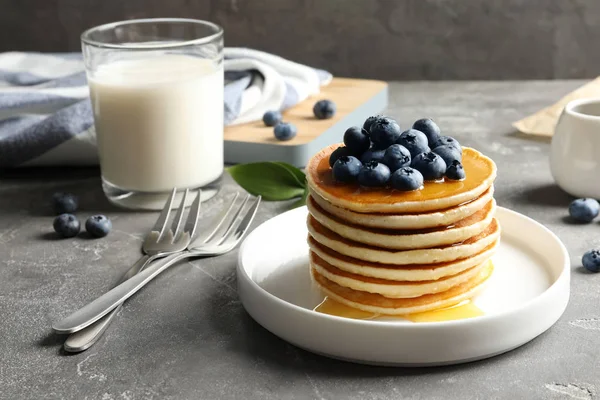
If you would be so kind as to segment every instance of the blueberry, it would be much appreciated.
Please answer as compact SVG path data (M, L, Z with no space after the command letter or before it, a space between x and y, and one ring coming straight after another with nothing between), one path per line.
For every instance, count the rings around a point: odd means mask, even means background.
M367 131L358 127L354 126L347 129L344 134L344 143L346 146L354 155L359 156L369 149L370 145L370 140L369 135Z
M388 166L391 172L395 171L402 167L409 166L411 162L411 156L409 151L405 147L398 144L393 144L385 151L383 159L383 163Z
M384 164L380 163L376 161L371 161L363 165L358 175L358 181L360 185L370 187L381 187L386 185L390 178L390 171L388 167Z
M445 162L447 166L451 165L453 161L462 161L462 156L461 151L457 150L457 148L451 145L440 145L442 146L435 147L432 151L440 156Z
M374 115L376 116L371 116L366 119L363 125L363 129L370 133L371 126L379 119L383 117L380 115Z
M385 149L396 142L400 136L401 132L399 125L395 120L387 117L381 117L372 124L370 128L370 132L371 140L377 149Z
M272 127L275 126L282 121L282 116L280 112L278 111L268 111L266 112L265 112L262 118L263 122L266 126Z
M445 174L448 179L453 180L463 180L466 178L466 174L462 165L460 161L456 160L454 160L447 168Z
M344 146L340 146L332 152L329 158L329 163L330 167L334 167L333 166L337 160L343 156L350 156L351 152Z
M402 191L411 191L416 190L422 187L424 182L423 175L417 170L410 167L403 167L394 172L391 176L391 184L392 188Z
M583 267L590 271L595 273L600 272L600 251L596 250L590 250L583 255L582 260Z
M582 198L574 200L570 203L569 208L569 214L574 220L582 222L590 222L599 215L600 208L600 204L595 199L587 198Z
M98 238L106 236L112 228L112 224L110 220L106 216L102 215L93 215L86 220L85 227L86 231L92 236Z
M274 130L274 134L277 139L281 141L285 141L290 140L296 136L297 131L296 126L290 123L280 123L275 126Z
M396 143L401 145L407 148L413 158L417 155L421 153L430 151L428 144L427 138L424 133L414 129L410 129L403 132L397 140Z
M80 223L76 216L72 214L67 213L63 213L55 218L53 223L53 227L56 233L60 235L65 238L75 237L80 231Z
M458 150L460 151L460 152L462 156L462 148L460 144L457 140L452 137L448 136L440 136L440 137L435 143L432 148L434 148L445 145L450 145L454 147Z
M419 154L412 159L411 167L418 170L423 175L424 179L429 181L434 180L441 179L444 175L446 171L446 165L444 161L441 157L436 154L432 152L427 152Z
M437 142L440 137L440 129L434 121L428 118L423 118L425 119L420 119L415 122L412 127L414 129L423 132L426 136L430 145L432 145Z
M336 107L335 103L329 100L320 100L314 104L313 108L313 112L314 116L318 119L327 119L331 118L335 115L336 111Z
M52 200L52 205L54 210L56 214L71 213L75 212L78 207L78 199L75 195L68 193L61 192L53 193Z
M361 162L364 164L371 161L383 162L384 157L385 153L386 150L384 149L379 150L374 148L371 148L364 153L361 158Z
M333 167L333 175L335 179L340 182L350 183L356 181L359 173L362 167L362 163L354 156L343 156L336 161Z

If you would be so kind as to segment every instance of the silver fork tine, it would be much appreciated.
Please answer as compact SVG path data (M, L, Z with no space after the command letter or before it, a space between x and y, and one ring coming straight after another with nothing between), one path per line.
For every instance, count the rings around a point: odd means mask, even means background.
M240 215L247 203L251 196L248 193L240 206L235 213L233 217L225 229L221 228L218 233L217 231L215 234L210 240L211 244L220 244L223 240L229 233L233 228L237 220L241 218Z
M160 240L164 233L166 229L173 201L177 191L175 187L161 212L154 226L150 231L155 231L159 232L159 236L157 240Z
M229 207L223 208L219 215L212 219L211 224L206 230L193 241L196 243L205 243L211 239L221 227L228 218L239 196L239 192L237 192L230 203Z
M190 208L186 222L183 231L189 233L190 238L193 238L195 234L197 228L201 202L201 196L202 192L199 188L197 191L196 197Z
M190 190L186 189L183 196L178 209L175 217L172 223L171 230L173 232L173 236L174 240L177 238L180 233L181 225L185 208L187 197Z
M222 245L224 244L233 245L237 244L244 234L252 222L254 218L258 208L261 201L261 196L258 196L255 201L250 207L241 221L235 228L230 230L228 233L219 244Z

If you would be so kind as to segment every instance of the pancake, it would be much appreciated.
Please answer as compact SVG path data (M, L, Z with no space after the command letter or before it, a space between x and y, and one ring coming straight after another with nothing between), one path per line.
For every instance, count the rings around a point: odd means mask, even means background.
M421 190L406 192L396 191L389 188L364 188L354 184L342 184L334 181L328 160L332 151L342 144L337 144L326 147L310 159L306 167L306 175L308 186L323 199L338 207L361 213L419 213L444 209L459 205L477 198L491 187L496 176L496 166L493 161L474 149L463 147L462 163L466 174L466 179L462 181L447 180L440 182L426 182Z
M412 298L390 298L377 294L359 291L344 287L326 278L313 268L311 268L311 275L315 284L328 296L334 300L347 306L371 313L389 315L404 315L449 307L457 304L476 295L493 271L493 264L489 260L484 266L474 277L445 291Z
M319 223L343 237L358 242L388 249L403 250L429 248L461 242L482 232L491 222L495 213L495 200L493 199L483 208L470 216L448 227L442 227L419 230L395 230L376 228L364 228L358 225L346 222L337 217L327 213L309 196L307 200L307 207L309 212Z
M400 281L430 281L457 274L482 263L489 259L495 254L499 241L497 240L480 252L470 257L448 262L433 264L389 265L365 261L343 255L325 247L319 243L309 235L308 242L311 253L313 253L326 262L343 271L369 277Z
M309 214L307 220L308 231L312 238L323 246L341 254L358 259L377 263L397 265L422 264L433 264L467 258L479 253L496 241L500 235L500 227L495 217L483 232L462 242L448 246L424 249L396 251L359 243L345 238L325 227Z
M447 226L470 216L485 206L493 197L494 187L490 186L484 193L477 198L469 202L456 206L441 210L431 212L414 214L393 214L371 213L360 213L335 206L324 199L311 189L310 196L324 211L345 221L366 227L393 229L421 229L442 226Z
M435 293L446 291L475 277L487 263L487 258L484 262L453 275L436 280L428 281L406 281L386 280L378 278L368 277L357 274L350 273L337 268L327 262L311 251L310 256L310 263L311 267L324 277L338 285L358 291L379 294L388 298L412 298Z

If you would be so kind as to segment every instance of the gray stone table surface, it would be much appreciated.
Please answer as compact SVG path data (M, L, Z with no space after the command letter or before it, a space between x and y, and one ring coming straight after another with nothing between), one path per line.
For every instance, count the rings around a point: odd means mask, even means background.
M600 275L586 274L580 265L580 256L589 248L600 247L600 225L569 225L564 219L570 198L554 185L548 165L549 140L529 138L514 132L511 123L549 104L580 85L582 81L527 81L523 82L420 82L391 84L388 114L396 117L404 127L419 117L428 116L436 119L444 131L456 136L462 144L475 147L494 158L499 169L495 195L499 204L530 216L553 230L569 248L572 264L572 296L565 314L548 332L514 351L487 360L455 366L420 369L372 367L336 361L308 353L284 342L258 325L245 312L237 296L235 269L237 251L219 258L184 263L164 273L129 301L102 340L83 354L67 355L61 351L62 337L52 334L51 323L105 292L138 257L141 240L157 214L129 212L111 207L102 195L97 169L16 171L0 174L0 399L16 399L330 399L593 399L600 395ZM57 240L51 233L52 217L46 204L52 193L58 190L72 191L81 197L81 218L100 211L111 217L115 228L108 237L98 240L85 239ZM214 213L229 194L239 189L229 177L225 177L221 193L202 208L203 218ZM254 226L288 209L290 203L263 203Z

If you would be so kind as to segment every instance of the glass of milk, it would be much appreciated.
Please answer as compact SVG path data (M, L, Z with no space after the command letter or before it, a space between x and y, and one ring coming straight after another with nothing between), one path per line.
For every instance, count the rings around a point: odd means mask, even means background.
M123 21L100 26L87 30L81 37L93 113L104 193L112 203L128 208L139 209L161 209L173 188L203 189L203 200L210 198L217 192L224 166L223 155L223 31L220 26L201 20L164 18Z

